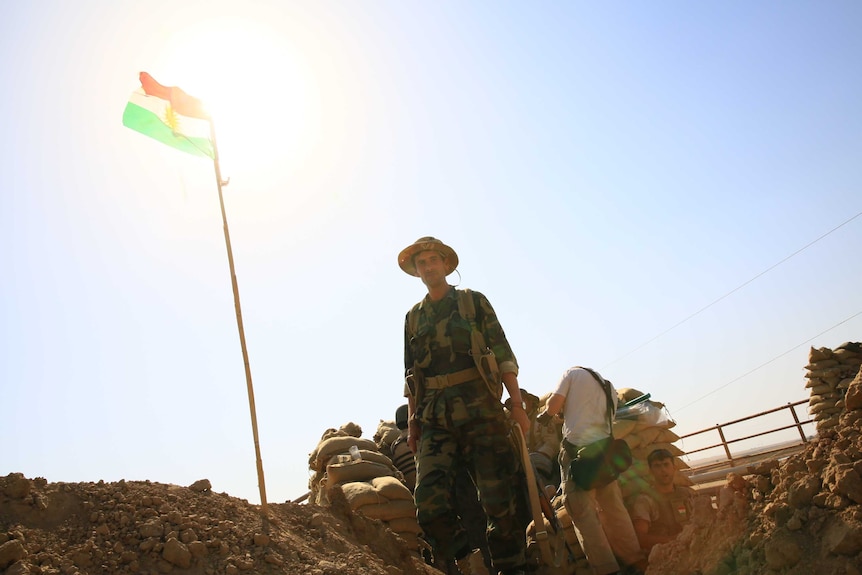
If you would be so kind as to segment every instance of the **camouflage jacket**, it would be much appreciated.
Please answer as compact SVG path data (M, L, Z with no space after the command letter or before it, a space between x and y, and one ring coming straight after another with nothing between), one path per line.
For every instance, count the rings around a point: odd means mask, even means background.
M684 525L692 519L694 490L686 486L674 485L674 491L669 494L660 493L651 487L636 496L631 507L630 513L633 519L643 519L649 523L649 533L656 535L675 535L681 532Z
M415 362L426 377L457 372L475 366L473 358L469 354L471 343L471 324L459 314L457 291L453 286L442 300L433 303L428 295L413 307L405 319L405 349L404 354L405 370L412 368ZM491 304L483 294L472 290L476 316L476 326L482 333L488 346L494 351L501 373L509 372L518 373L517 362ZM410 313L418 313L416 334L410 332Z

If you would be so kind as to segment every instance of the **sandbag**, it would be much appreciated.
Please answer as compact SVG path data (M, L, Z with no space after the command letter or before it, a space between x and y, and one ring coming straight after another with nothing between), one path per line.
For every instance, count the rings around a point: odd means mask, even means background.
M388 522L394 519L409 517L415 517L416 513L416 507L412 500L395 500L382 504L374 504L366 505L357 509L356 512L370 518L377 519Z
M681 470L690 469L690 466L679 457L674 457L674 465L677 470Z
M808 380L805 385L805 388L812 388L812 389L817 386L824 385L828 385L822 380L818 378L814 378L812 379L808 379Z
M829 393L835 390L833 387L827 384L820 384L812 387L811 386L811 390L812 398L814 394L815 395L820 395Z
M370 504L380 504L388 502L388 499L380 494L370 482L363 481L345 483L340 486L349 505L351 510L355 510L360 507Z
M663 443L674 443L680 440L680 437L676 433L669 429L662 429L658 436L656 437L655 441Z
M374 462L362 460L343 463L330 464L326 466L327 477L330 485L337 483L338 484L360 481L369 481L377 477L394 475L394 470L387 466Z
M617 394L620 404L622 404L642 396L644 393L634 388L621 388L617 390Z
M631 433L622 438L627 444L628 444L629 448L633 451L641 445L640 437L636 434Z
M642 447L656 442L658 437L664 429L660 427L648 427L640 429L635 432L640 438L640 446Z
M819 361L818 361L807 364L804 368L805 369L812 372L821 370L833 367L838 366L840 362L835 359L824 359Z
M329 461L332 456L342 453L349 453L349 448L354 444L361 450L377 451L377 446L372 440L359 437L347 436L333 436L323 441L318 445L316 459L317 470L324 467L324 463Z
M388 500L406 500L413 501L413 496L409 489L399 480L395 477L389 476L382 476L372 479L370 483L377 492Z
M624 438L637 427L637 421L630 419L618 419L613 422L613 435L617 438Z
M359 449L360 459L367 461L370 461L384 465L394 469L394 465L389 457L378 451L374 451L363 449ZM340 463L339 458L342 454L336 454L329 459L326 465Z
M389 528L393 531L400 534L405 533L420 534L422 531L415 516L410 517L398 517L387 521Z
M820 403L810 406L808 410L810 414L816 416L822 413L835 413L835 400L830 401L824 401Z

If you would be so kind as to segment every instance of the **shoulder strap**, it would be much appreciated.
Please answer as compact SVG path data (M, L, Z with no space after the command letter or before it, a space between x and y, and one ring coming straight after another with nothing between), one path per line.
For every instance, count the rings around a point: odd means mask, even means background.
M610 436L613 439L613 430L612 426L613 418L613 399L612 401L610 386L606 380L597 372L590 367L576 366L589 372L597 382L603 389L605 393L607 401L607 414Z
M479 329L476 322L476 311L473 293L469 288L456 289L459 315L469 323L471 331L471 346L470 353L482 378L485 382L492 396L499 400L501 399L503 387L498 365L493 351L488 347L483 334Z
M475 322L476 312L471 290L467 288L463 289L455 289L458 296L458 304L459 314L470 323L472 327L475 327Z

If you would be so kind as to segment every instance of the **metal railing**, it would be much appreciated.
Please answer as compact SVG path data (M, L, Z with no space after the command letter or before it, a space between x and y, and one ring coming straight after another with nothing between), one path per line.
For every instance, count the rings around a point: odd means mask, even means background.
M802 426L813 422L812 418L801 422L795 408L800 405L809 403L807 399L792 403L735 420L720 424L681 436L680 441L688 438L715 431L720 437L720 443L692 450L686 452L687 456L712 449L723 447L727 459L691 469L688 473L693 474L709 469L728 466L733 467L745 459L762 458L767 455L782 452L789 448L786 444L776 449L767 448L757 451L756 455L739 456L735 457L731 452L730 445L770 434L794 428L798 430L800 441L796 446L801 446L808 442L808 438L803 430ZM781 411L786 409L790 411L794 423L743 437L727 440L724 429L730 426Z

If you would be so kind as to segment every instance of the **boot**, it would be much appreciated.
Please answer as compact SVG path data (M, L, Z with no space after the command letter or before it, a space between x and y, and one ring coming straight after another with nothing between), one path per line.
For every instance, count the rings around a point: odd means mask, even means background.
M480 549L476 549L461 559L456 559L456 564L461 575L490 575L484 563L484 557Z

